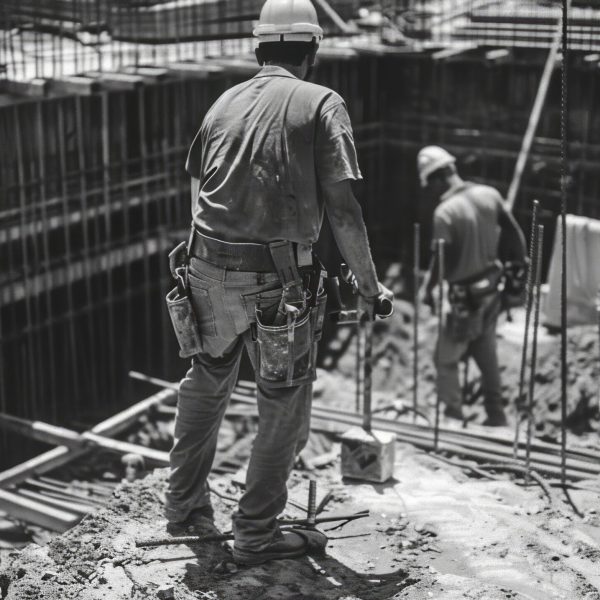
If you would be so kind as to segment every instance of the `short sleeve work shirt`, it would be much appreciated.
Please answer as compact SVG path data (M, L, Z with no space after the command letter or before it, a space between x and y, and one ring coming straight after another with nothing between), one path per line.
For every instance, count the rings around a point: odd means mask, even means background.
M361 177L355 149L351 124L345 104L340 96L328 88L300 80L281 67L265 66L254 78L225 92L209 110L190 149L186 166L188 173L200 181L198 196L192 202L193 219L198 228L208 235L232 242L267 242L280 239L309 244L317 240L322 222L324 209L319 190L321 185Z
M445 277L451 284L479 275L496 260L500 233L499 220L500 211L505 210L499 192L492 187L468 182L464 182L445 193L434 212L433 227L433 240L443 239L445 243Z

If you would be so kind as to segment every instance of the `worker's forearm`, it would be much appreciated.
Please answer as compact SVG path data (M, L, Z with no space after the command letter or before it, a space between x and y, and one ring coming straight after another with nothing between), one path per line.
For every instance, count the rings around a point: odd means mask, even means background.
M357 279L360 293L365 296L375 296L379 294L379 289L377 276L371 253L366 229L359 205L355 204L352 210L339 213L329 214L329 220L339 249L343 257Z

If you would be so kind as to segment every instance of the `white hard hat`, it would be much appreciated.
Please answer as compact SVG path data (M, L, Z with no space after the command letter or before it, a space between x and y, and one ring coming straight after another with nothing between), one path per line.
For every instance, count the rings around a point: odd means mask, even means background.
M423 148L419 152L417 158L417 167L419 174L420 182L422 187L426 187L429 175L441 168L454 164L456 162L456 158L443 148L435 145L431 145Z
M310 0L266 0L261 10L259 22L253 33L259 42L272 42L287 41L310 42L314 40L319 43L323 36L323 31L319 24L315 8Z

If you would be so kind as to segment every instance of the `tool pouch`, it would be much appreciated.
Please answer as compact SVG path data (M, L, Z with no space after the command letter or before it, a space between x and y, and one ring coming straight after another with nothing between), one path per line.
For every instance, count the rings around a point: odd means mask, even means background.
M166 295L166 301L168 310L176 337L180 347L179 355L183 358L188 358L194 356L202 351L202 344L197 322L190 299L187 294L180 295L177 286Z
M261 316L257 311L256 318L256 342L257 376L263 381L274 387L290 387L314 381L316 373L317 343L321 338L326 306L327 295L323 292L318 297L315 304L303 311L296 314L288 313L287 322L281 325L269 325L261 322Z
M188 251L192 238L193 232L188 243L182 242L169 254L169 264L170 270L177 283L176 287L169 292L166 297L167 308L180 349L179 355L183 358L188 358L202 352L202 342L197 320L189 294L188 279Z

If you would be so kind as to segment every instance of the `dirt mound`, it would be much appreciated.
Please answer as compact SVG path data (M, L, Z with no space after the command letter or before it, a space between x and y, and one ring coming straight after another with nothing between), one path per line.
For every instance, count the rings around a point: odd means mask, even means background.
M380 408L391 405L411 407L413 399L413 306L398 299L395 303L395 313L390 319L374 322L373 387ZM599 395L600 376L599 365L598 333L596 326L571 327L568 332L568 369L569 373L567 425L576 434L600 430ZM534 413L537 435L546 439L558 439L560 432L560 336L551 334L542 326L539 334L538 355L535 379L535 404ZM516 418L524 324L523 311L513 311L513 323L506 322L505 314L501 316L498 331L498 352L503 381L503 393L508 415ZM324 378L342 379L346 382L339 387L344 391L346 408L353 406L354 382L356 376L355 327L340 327L324 355L323 366L330 372L324 374ZM419 328L419 408L432 419L436 396L433 356L437 335L437 319L424 307ZM484 420L483 399L481 394L479 372L471 360L465 406L465 413L479 421ZM529 367L524 385L527 391Z
M224 572L218 566L231 555L224 544L178 545L142 549L135 546L135 539L166 536L162 499L166 481L166 470L159 470L140 481L118 487L106 509L44 546L33 545L10 555L0 569L0 587L2 600L146 600L151 599L198 600L422 600L433 598L440 600L572 599L600 600L598 568L600 533L597 511L598 493L574 491L574 499L587 518L576 522L557 498L553 508L548 507L537 489L518 487L508 479L489 481L468 479L462 471L406 446L399 445L394 479L382 486L341 480L339 463L310 475L318 479L320 496L332 492L326 511L340 514L370 508L370 516L338 528L339 522L322 526L330 537L326 556L306 557ZM217 531L227 531L236 503L222 496L239 496L240 491L228 474L212 481ZM307 502L308 473L295 471L290 481L290 498L295 504ZM286 516L297 517L303 513L289 504Z

